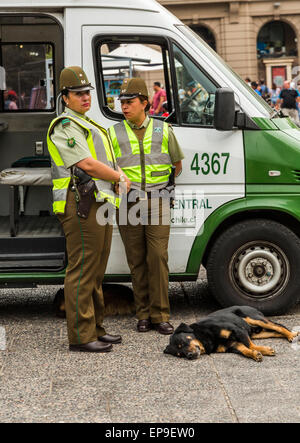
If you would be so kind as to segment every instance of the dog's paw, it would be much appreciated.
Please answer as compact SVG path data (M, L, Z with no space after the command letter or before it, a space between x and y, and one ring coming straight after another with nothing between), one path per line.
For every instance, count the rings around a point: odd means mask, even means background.
M293 342L294 340L296 341L300 341L300 331L292 331L288 339L289 342Z
M263 360L263 356L260 352L256 351L254 351L253 356L255 361L260 362Z
M276 355L276 351L272 348L270 347L266 347L266 353L264 355L270 356L274 356Z

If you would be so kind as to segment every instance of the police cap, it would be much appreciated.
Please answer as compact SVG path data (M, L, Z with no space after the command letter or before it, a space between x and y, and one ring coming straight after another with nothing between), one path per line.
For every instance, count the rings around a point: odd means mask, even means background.
M59 83L59 87L60 91L65 89L76 92L85 91L94 89L89 82L87 77L85 73L81 67L77 66L72 66L64 68L61 72Z
M140 78L125 78L122 84L119 97L120 100L124 100L134 98L139 96L143 96L147 98L148 98L148 92L146 84L144 80Z

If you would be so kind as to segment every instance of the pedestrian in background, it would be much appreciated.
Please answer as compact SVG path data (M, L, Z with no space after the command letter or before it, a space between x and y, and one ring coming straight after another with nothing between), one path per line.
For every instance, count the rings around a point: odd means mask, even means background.
M300 100L300 95L299 91L290 87L290 81L284 81L283 88L280 93L277 101L277 105L280 105L282 113L286 116L291 118L295 123L299 124L299 116L298 111L297 104Z
M167 116L168 118L169 114L168 103L166 102L164 102L162 106L162 110L163 112L162 117L166 118Z
M280 88L275 85L277 84L273 83L272 86L270 93L271 105L273 107L275 107L277 103L279 96L280 92Z
M260 87L257 82L253 81L251 83L251 87L257 94L261 96L262 95Z
M154 94L150 111L150 114L156 116L161 116L163 112L162 107L163 102L165 102L167 97L166 96L166 92L161 86L160 82L154 82L153 88L154 90Z
M4 108L7 110L11 111L18 110L17 99L18 98L16 92L13 90L9 90L6 95L5 100Z
M251 79L248 77L246 77L245 80L245 81L251 88Z
M265 80L260 80L260 90L262 98L266 101L270 98L269 89L265 83Z

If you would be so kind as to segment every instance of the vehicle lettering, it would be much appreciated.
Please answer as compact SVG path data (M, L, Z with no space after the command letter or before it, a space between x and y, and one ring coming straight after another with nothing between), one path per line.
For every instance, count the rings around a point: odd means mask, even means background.
M227 152L225 153L213 153L210 157L210 154L206 153L202 153L202 155L197 153L194 156L190 168L193 172L194 170L197 176L200 172L204 175L209 175L207 174L212 173L216 175L220 173L226 174L227 172L228 161L231 154Z

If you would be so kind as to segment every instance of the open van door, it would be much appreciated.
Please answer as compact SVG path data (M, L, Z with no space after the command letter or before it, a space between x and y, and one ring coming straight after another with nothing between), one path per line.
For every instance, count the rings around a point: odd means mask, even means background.
M55 116L56 83L63 65L63 34L61 26L53 17L44 14L14 13L16 14L0 12L0 54L1 76L0 109L0 274L19 271L21 278L25 271L55 271L65 268L65 241L58 221L52 212L50 161L47 150L46 135L49 124Z
M182 174L176 179L176 200L173 212L169 248L169 265L171 274L182 274L187 273L190 254L196 237L201 231L204 222L211 213L225 203L245 196L245 182L243 136L242 131L235 128L225 131L214 129L214 111L216 90L224 85L224 79L221 83L216 79L208 66L187 48L186 43L171 31L165 29L163 35L160 28L139 26L114 26L113 37L109 26L94 25L96 26L83 26L82 31L83 64L87 71L88 78L97 85L98 103L94 97L92 111L93 117L107 128L123 118L117 97L123 78L130 76L142 77L147 82L150 98L154 81L160 81L165 88L169 111L168 121L172 126L185 155ZM127 273L126 259L121 260L123 249L120 239L116 234L113 244L107 273Z

